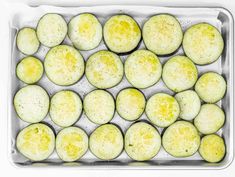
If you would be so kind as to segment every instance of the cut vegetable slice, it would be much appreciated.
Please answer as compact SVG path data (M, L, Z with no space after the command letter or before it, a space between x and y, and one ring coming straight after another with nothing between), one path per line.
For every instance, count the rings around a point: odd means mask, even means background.
M226 86L227 88L226 82L222 76L217 73L213 72L207 72L209 73L204 73L198 80L195 86L195 90L198 94L200 98L204 101L208 103L214 103L218 101L224 97L226 90Z
M124 53L129 52L136 48L139 43L141 39L141 31L136 21L131 17L127 15L116 15L114 16L113 16L105 23L104 28L104 39L107 46L111 51L118 53Z
M185 32L183 42L183 48L185 53L194 63L202 65L209 64L217 60L221 54L223 50L224 46L224 42L222 37L219 31L213 26L209 24L205 23L200 23L192 26Z
M168 88L175 92L180 92L182 91L190 88L193 87L197 80L198 76L198 72L196 67L192 61L187 57L183 56L175 56L173 57L167 61L163 68L163 70L162 77L164 82Z
M130 121L136 120L143 114L145 107L146 101L144 96L143 93L136 89L132 88L128 88L119 92L116 99L116 108L119 115L123 118Z
M203 159L209 162L213 163L221 161L225 155L226 151L225 144L223 138L222 138L215 134L211 134L211 135L204 136L201 141L201 146L200 144L199 152Z
M159 14L161 15L156 15L152 17L144 24L143 29L143 39L147 49L151 50L152 51L158 55L163 55L170 54L177 50L181 44L183 38L183 34L180 23L178 21L174 16L166 14Z
M35 85L28 85L28 86L21 88L16 94L14 98L14 105L16 112L20 118L24 121L31 123L35 123L39 122L45 118L48 112L49 108L49 97L47 93L42 87Z
M100 23L97 18L93 15L88 13L84 13L76 16L72 18L68 25L68 35L73 44L77 49L82 50L90 50L95 48L98 46L102 39L102 27Z
M112 124L106 124L104 125L103 125L94 130L94 132L90 135L89 144L91 152L97 157L103 160L109 160L114 159L120 155L123 149L123 145L124 145L123 141L123 137L122 133L119 129L119 128Z
M175 98L178 102L180 107L180 113L179 117L185 120L191 120L195 118L198 114L200 110L201 106L201 102L199 97L196 92L191 90L187 90L176 94L175 97Z
M48 47L53 47L60 44L64 39L67 33L67 24L63 17L61 15L52 13L48 13L41 17L41 18L38 23L37 28L37 36L40 42L44 45Z
M19 50L23 53L27 55L31 55L37 52L39 48L40 44L35 31L33 28L25 27L27 28L24 28L20 29L17 35L16 43Z
M22 81L28 84L32 84L38 82L41 78L43 74L43 66L42 62L38 59L30 56L30 57L23 58L18 64L16 68L16 73L18 78Z
M63 161L70 162L75 161L79 159L87 152L88 148L88 137L84 130L81 129L77 127L67 127L69 128L62 129L58 134L56 138L56 151L58 155Z
M74 48L70 46L66 45L59 45L50 49L45 58L44 64L45 68L45 71L49 79L56 84L64 86L71 85L75 83L82 77L84 73L85 67L84 61L82 55Z
M205 104L203 105L202 106L200 112L194 120L194 124L199 131L203 134L211 134L216 132L223 126L225 119L225 115L222 109L218 106L214 104Z
M161 76L162 71L162 67L160 62L157 56L153 53L149 51L145 50L138 50L134 52L127 58L127 59L125 63L125 74L127 78L127 79L134 87L139 88L146 88L151 86L158 82Z
M36 123L38 124L32 124L20 131L16 139L16 146L20 153L22 154L29 159L33 161L41 161L46 159L51 155L54 150L55 144L55 136L53 131L47 125L40 123Z
M198 150L200 143L200 137L198 132L196 128L191 123L184 121L178 121L169 127L168 127L164 133L162 139L163 146L166 151L171 155L175 157L185 157L192 156Z
M109 51L103 50L104 51L99 51L90 56L86 64L86 76L89 82L96 87L99 88L103 89L110 88L116 85L122 80L123 74L123 64L119 56L114 53Z
M102 90L94 90L85 96L84 101L84 110L86 115L93 123L100 124L104 124L108 122L113 118L115 110L115 105L114 100L112 96L109 92Z
M175 98L170 95L163 93L158 93L149 98L151 99L149 99L147 102L146 109L146 114L149 119L150 120L156 125L160 127L166 127L175 122L178 117L180 113L180 108L178 103Z
M65 90L63 91L58 92L52 97L51 102L50 111L49 113L51 118L53 122L62 127L67 127L73 125L79 118L82 112L82 102L80 98L75 92L67 90Z
M125 150L130 157L135 160L139 161L143 161L152 159L159 152L161 145L161 138L158 132L154 127L147 123L141 122L140 122L133 124L127 131L125 137Z

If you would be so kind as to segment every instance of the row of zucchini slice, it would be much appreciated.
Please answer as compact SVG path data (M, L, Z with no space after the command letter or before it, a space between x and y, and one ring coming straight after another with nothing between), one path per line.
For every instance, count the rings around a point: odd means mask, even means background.
M171 155L177 157L188 157L199 151L203 159L209 162L218 162L222 160L225 154L225 144L223 139L215 134L223 125L225 120L225 115L222 109L215 104L224 97L226 90L226 82L220 74L213 72L203 73L198 80L198 71L195 64L200 65L210 64L218 59L223 51L224 43L220 32L212 25L205 23L199 23L188 28L184 34L180 24L174 16L167 14L161 14L150 17L143 25L142 30L137 22L130 15L114 15L106 21L103 27L99 21L94 15L86 13L77 15L70 20L68 24L62 16L58 14L48 13L39 20L36 30L27 27L19 30L16 41L18 49L27 56L18 63L16 70L17 77L27 84L33 84L39 81L43 74L44 70L48 78L55 84L65 86L75 84L85 74L88 81L97 88L86 95L82 101L79 95L73 91L67 90L60 91L53 95L51 99L43 88L37 85L29 85L20 89L14 97L14 106L17 114L22 120L32 124L20 131L16 140L17 149L25 156L34 161L46 160L56 148L57 155L64 161L75 161L81 158L89 148L94 155L103 160L109 160L117 158L124 148L126 152L133 160L142 161L149 160L156 156L162 146ZM115 108L120 116L128 121L137 121L145 111L150 123L145 121L135 122L127 130L123 139L123 132L115 125L109 123L115 114ZM176 92L175 97L165 93L156 93L146 100L145 96L139 89L147 88L157 83L161 78L170 90ZM89 137L83 129L73 126L82 113L82 109L92 123L101 124ZM116 86L122 80L124 73L127 79L134 88L125 88L118 93L115 101L113 97L108 91L102 90ZM91 50L97 47L101 43L102 39L109 50L101 50L91 55L85 63L82 55L78 50ZM171 54L177 51L182 43L186 56L173 56L162 66L158 56ZM63 128L56 136L50 126L40 122L45 118L48 112L53 122ZM39 50L40 43L50 48L43 63L35 57L31 56ZM125 61L124 67L119 54L124 54L132 52ZM67 34L74 47L65 44L61 45ZM140 43L142 37L147 49L135 50ZM151 123L161 128L166 128L161 136L158 131ZM199 133L206 135L201 138ZM201 105L201 100L206 103ZM194 91L189 89L194 87Z

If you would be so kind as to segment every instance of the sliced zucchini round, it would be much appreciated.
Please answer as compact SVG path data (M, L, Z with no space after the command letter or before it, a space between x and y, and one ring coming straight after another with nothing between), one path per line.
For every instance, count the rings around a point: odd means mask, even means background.
M161 138L156 128L147 123L142 122L138 122L129 127L125 135L125 150L130 157L135 160L140 161L144 161L152 159L159 152L161 145Z
M122 133L118 127L112 124L107 124L103 125L94 130L92 134L90 135L89 144L90 149L93 154L100 159L105 160L109 160L114 159L120 155L123 149L124 144L123 140L123 136Z
M202 138L201 143L199 150L199 152L203 159L209 162L214 163L221 161L224 157L226 152L226 149L224 141L221 137L215 134L210 134L212 135L207 135Z
M88 137L84 130L81 129L77 127L70 127L63 129L57 134L56 141L56 151L58 155L63 161L70 162L75 161L79 159L87 152L88 148Z
M123 118L129 121L137 120L143 113L144 111L146 102L145 97L143 94L143 93L136 89L132 88L126 88L128 89L124 89L118 93L116 100L116 108L119 115Z
M97 18L93 15L88 13L84 13L76 16L72 18L68 25L68 35L73 44L77 49L82 50L90 50L95 48L98 46L102 39L102 27L100 23Z
M176 121L180 113L180 107L178 103L175 98L170 95L163 93L156 93L158 94L154 94L152 97L151 96L147 102L146 107L146 114L149 120L156 125L160 127L167 127Z
M175 92L180 92L188 89L192 87L193 87L196 82L198 77L198 73L197 68L194 64L188 57L182 56L174 56L167 61L164 66L163 69L162 77L164 82L168 88Z
M167 128L163 135L162 139L162 143L165 150L171 155L175 157L187 157L193 155L198 149L200 145L200 137L198 132L196 128L190 122L184 121L178 121L173 124Z
M52 13L48 13L41 17L41 18L38 23L36 31L37 32L37 36L40 42L44 45L48 47L53 47L60 44L64 39L66 37L67 31L67 24L63 17L61 15Z
M82 112L82 102L80 98L75 92L67 90L63 90L56 93L51 99L50 111L49 112L51 118L53 122L59 126L63 127L67 127L73 125L79 118Z
M222 76L217 73L213 72L208 72L206 73L205 73L200 77L195 85L195 90L198 94L200 98L204 101L208 103L215 103L223 98L225 94L227 85L226 82Z
M103 89L110 88L116 85L122 80L123 74L123 64L119 56L112 52L106 50L102 50L97 52L90 56L86 64L86 69L85 73L88 80L92 85L98 88Z
M37 37L35 30L32 28L26 27L21 29L20 29L17 35L16 42L16 44L19 50L23 53L27 55L32 55L38 51L40 44L40 43Z
M152 17L144 24L143 29L143 39L147 49L151 50L152 51L158 55L165 55L170 54L177 50L181 44L183 38L183 34L180 23L178 21L174 16L166 14L159 14L161 15L156 15Z
M18 78L22 81L27 84L32 84L38 82L41 78L43 74L44 69L43 66L42 62L38 59L34 57L30 56L30 57L23 58L18 64L16 68L16 74Z
M195 91L191 90L187 90L176 94L175 97L175 98L178 102L180 107L180 113L179 117L182 119L187 120L191 120L195 118L198 114L200 110L201 106L201 102L199 97Z
M104 124L108 122L113 118L115 110L115 104L114 100L112 96L109 92L102 90L94 90L86 95L83 102L84 106L84 110L86 115L91 122L98 124Z
M67 45L58 45L58 46L51 48L48 52L45 58L44 65L46 74L50 80L54 83L58 85L65 86L71 85L75 83L83 76L85 68L84 60L82 56L79 51L72 47Z
M225 115L223 111L220 107L215 104L203 104L199 113L194 120L194 124L199 131L200 132L203 134L211 134L217 132L223 125L225 121Z
M48 112L49 108L49 97L47 93L42 87L35 85L29 85L20 89L16 94L14 98L14 107L19 118L29 123L36 123L42 121L46 116Z
M219 31L213 26L209 24L205 23L200 23L192 26L185 32L183 40L183 48L186 55L195 63L200 65L204 65L209 64L217 60L221 54L223 50L224 46L224 42L222 37Z
M127 59L125 63L125 74L127 78L127 79L134 87L139 88L146 88L151 86L158 82L161 76L162 71L162 67L160 62L157 56L153 53L147 50L138 50L134 52L127 58Z
M124 53L129 52L136 48L138 45L141 39L141 31L136 21L131 17L127 15L117 15L113 16L105 23L103 31L104 33L104 39L107 46L111 51L118 53Z
M51 155L54 150L55 144L55 137L54 133L50 127L44 124L40 123L35 123L37 124L32 124L21 130L17 136L16 141L16 146L19 152L29 159L33 161L41 161L46 159Z

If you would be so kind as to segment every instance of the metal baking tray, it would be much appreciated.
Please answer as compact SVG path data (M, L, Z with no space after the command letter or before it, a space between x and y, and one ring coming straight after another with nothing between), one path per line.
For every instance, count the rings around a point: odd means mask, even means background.
M233 17L229 11L220 7L169 7L147 6L119 5L111 5L84 7L68 7L42 6L32 7L25 5L17 9L12 16L10 21L11 49L11 54L9 74L10 75L9 94L9 128L11 141L10 150L11 161L16 165L21 166L71 166L81 168L98 169L96 168L115 169L199 169L219 169L227 167L233 161L233 131L234 127L233 120L234 114L233 77L234 65L233 58L234 44L233 32L234 34ZM209 65L203 66L197 66L200 74L206 71L215 71L222 74L226 78L227 84L227 91L225 97L218 103L224 110L226 114L226 121L224 126L217 133L225 138L226 148L226 157L219 163L208 163L202 160L199 154L197 153L190 157L184 158L175 158L166 153L162 147L160 151L153 159L145 162L136 162L131 160L124 151L117 159L109 161L104 161L97 159L89 150L78 162L69 163L65 163L60 160L55 152L46 160L42 162L32 162L21 155L17 150L15 146L15 139L18 132L29 123L24 122L18 118L14 110L13 103L13 97L17 90L25 85L17 79L15 72L16 65L24 55L17 50L15 41L17 32L21 27L29 26L35 28L40 17L49 12L59 13L64 16L67 21L73 16L80 13L87 12L95 14L102 24L111 16L115 14L130 14L138 23L142 27L145 21L152 15L162 13L168 13L176 16L182 25L183 31L193 24L201 22L207 22L215 26L221 31L225 44L225 48L219 60ZM58 86L49 81L45 74L38 84L46 89L51 96L59 90L68 89L74 90L82 97L95 88L89 84L85 76L80 81L73 85L66 87ZM161 80L156 84L148 89L141 89L147 98L157 92L164 92L174 94L170 90L166 88ZM83 113L80 119L75 125L83 128L89 134L98 126L88 120ZM124 133L132 123L120 118L117 113L111 122L120 126ZM124 77L121 83L115 87L107 90L115 96L121 89L131 86ZM98 48L90 51L80 51L86 60L93 53L106 47L102 41ZM34 55L43 61L48 49L41 45L40 50ZM57 126L50 120L49 115L43 120L54 127L55 132L58 132L61 128ZM170 56L160 57L160 59L163 65ZM173 55L183 54L182 47ZM71 45L70 41L66 38L63 43ZM127 55L120 55L123 61L126 59ZM144 113L140 120L148 119ZM140 49L144 48L143 40L139 46ZM160 133L164 129L157 128Z

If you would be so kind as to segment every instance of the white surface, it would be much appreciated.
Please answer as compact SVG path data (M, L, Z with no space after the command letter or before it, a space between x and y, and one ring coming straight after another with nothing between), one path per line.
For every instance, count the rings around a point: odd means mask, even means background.
M163 176L170 176L179 177L187 176L194 177L198 176L202 177L206 176L217 177L231 177L235 175L235 161L227 168L223 170L201 170L203 171L195 170L158 170L152 171L148 170L140 171L131 171L125 170L121 171L115 170L116 171L100 170L97 171L93 170L80 170L77 168L61 168L63 169L55 168L22 168L14 167L9 161L8 148L7 123L7 102L8 62L9 57L8 54L9 50L8 37L8 20L9 4L4 3L6 0L0 0L0 22L1 20L0 37L1 41L0 46L1 55L0 60L1 60L0 69L1 80L0 89L0 143L1 141L0 149L0 153L1 161L0 159L1 177L4 173L4 176L10 176L17 175L17 177L25 177L30 176L37 177L44 177L51 176L55 175L59 177L62 176L67 176L71 177L75 176L82 177L103 177L110 176L114 177L119 176L133 176L137 177L142 176L156 176L154 177ZM192 6L195 5L206 5L208 4L216 6L223 6L227 8L235 15L235 0L201 0L200 2L195 0L183 0L185 1L173 0L129 0L112 0L116 4L154 4L163 5L167 3L171 5L181 5L182 2L187 2L185 3ZM100 1L100 4L111 3L111 0L80 0L75 4L91 5ZM51 0L51 2L55 2L57 0ZM70 2L75 2L75 0L70 0ZM59 2L64 1L66 0L62 0ZM224 3L220 4L219 2ZM188 4L191 2L192 4Z

